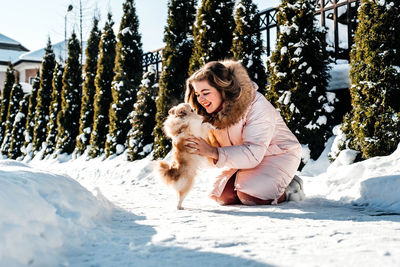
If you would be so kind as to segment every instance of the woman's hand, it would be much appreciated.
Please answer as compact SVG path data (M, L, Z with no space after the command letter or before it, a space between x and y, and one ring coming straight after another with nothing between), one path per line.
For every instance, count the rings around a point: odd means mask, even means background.
M218 160L218 156L219 157L217 148L212 146L206 142L203 138L192 137L186 139L187 142L185 146L189 148L191 148L189 152L195 154L208 157L214 159L214 160Z

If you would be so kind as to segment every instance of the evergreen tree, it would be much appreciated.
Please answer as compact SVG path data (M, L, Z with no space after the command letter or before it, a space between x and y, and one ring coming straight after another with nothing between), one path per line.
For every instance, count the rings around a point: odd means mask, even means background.
M94 108L93 106L94 100L94 96L96 91L95 84L95 78L97 70L97 65L99 50L99 44L101 36L101 32L98 28L98 20L95 16L93 23L93 25L86 50L86 62L84 68L84 73L85 77L82 90L82 103L80 119L80 123L79 134L77 138L77 146L76 144L77 152L80 154L84 152L89 144L90 140L91 129L93 125Z
M335 94L326 91L329 75L328 68L329 58L325 46L325 31L316 27L314 23L314 6L311 0L283 0L277 15L278 24L280 28L278 35L277 44L268 62L270 85L267 92L267 97L279 109L289 128L295 133L301 144L308 145L311 159L317 159L325 147L325 143L331 134L333 105L336 100Z
M10 61L8 64L8 69L7 67L3 93L1 99L0 120L0 144L2 144L4 136L6 125L9 104L11 91L15 82L15 71Z
M142 49L141 36L138 31L139 23L133 0L126 0L123 6L124 13L122 18L118 35L118 42L116 48L115 76L112 85L112 94L113 102L110 109L109 120L110 118L109 131L106 142L106 155L108 156L115 153L119 154L124 150L127 139L127 135L131 127L129 120L129 115L136 100L137 91L141 81L143 71L142 68L143 53Z
M49 39L45 50L45 54L42 61L41 68L40 87L37 94L37 102L35 115L34 120L35 122L33 140L33 151L36 152L40 151L42 147L42 143L46 141L46 128L48 124L49 120L49 111L51 99L52 87L52 83L54 68L56 63L54 54L52 48L50 39Z
M25 129L29 103L29 98L30 94L26 94L20 102L19 105L19 111L16 116L13 125L10 144L8 152L8 157L12 159L16 159L22 155L21 147L22 148L24 144L24 133Z
M342 128L347 137L341 149L348 147L361 152L361 157L365 159L376 156L387 155L393 152L397 147L400 140L400 26L400 0L382 1L362 0L358 16L359 23L355 36L355 45L351 53L351 67L350 71L351 87L350 91L353 110L346 115Z
M94 116L93 129L90 138L90 146L91 148L89 152L90 156L95 157L104 152L106 137L108 133L109 115L109 109L112 101L111 90L111 84L114 76L115 48L116 44L115 35L112 27L114 23L111 14L108 14L108 20L105 25L101 38L99 46L100 53L97 68L97 73L95 79L96 92L94 98Z
M169 109L173 106L183 101L183 96L185 89L185 79L186 81L189 65L189 59L193 48L192 27L195 17L195 0L188 1L184 0L170 0L168 8L168 20L164 32L164 37L165 47L163 50L163 56L162 71L159 83L159 93L156 102L157 107L156 124L154 131L154 147L153 156L155 159L165 157L171 148L171 144L169 139L167 139L163 131L163 124L168 114Z
M235 60L240 60L247 70L250 77L259 87L258 91L265 94L266 78L266 74L264 65L262 61L263 47L261 37L258 30L259 26L258 13L257 7L252 0L240 0L236 6L235 21L236 26L233 32L233 42L231 51Z
M32 87L32 91L29 98L28 113L26 120L26 124L24 134L24 145L22 150L23 150L24 155L32 157L33 155L33 146L32 141L33 139L35 122L34 120L36 111L37 99L38 91L40 87L40 76L39 71L38 71L36 76L33 81Z
M79 122L81 101L82 71L80 63L80 56L81 52L79 40L76 38L76 34L74 32L68 44L68 57L63 75L63 84L61 97L62 97L61 109L57 116L58 131L56 149L58 153L65 153L69 154L73 152L76 144L76 140L79 130Z
M204 64L210 61L223 59L231 57L232 55L230 51L232 43L234 24L233 11L235 0L202 0L201 6L198 10L196 20L194 27L194 47L192 56L190 60L189 74L191 74Z
M50 116L49 122L47 126L47 136L46 140L47 146L44 155L48 155L53 153L55 149L56 145L56 139L58 131L57 116L60 110L62 99L61 100L62 89L63 83L62 83L64 67L61 63L56 63L53 74L53 87L51 95L51 99L50 108L49 112Z
M144 74L140 89L137 96L137 101L134 106L134 110L131 117L132 128L129 134L128 149L128 156L131 161L143 158L151 152L151 146L154 139L153 132L155 124L156 105L155 101L158 94L158 90L157 75L154 67L150 66L148 71Z
M5 122L5 130L4 135L3 142L1 146L1 153L8 156L8 152L10 145L12 137L13 124L17 114L19 110L19 105L24 95L22 88L22 87L19 83L19 79L17 78L15 83L11 91L9 104L7 118Z

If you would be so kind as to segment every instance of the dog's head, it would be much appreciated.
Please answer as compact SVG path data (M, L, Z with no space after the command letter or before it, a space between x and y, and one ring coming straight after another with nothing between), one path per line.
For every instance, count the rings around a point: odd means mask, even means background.
M185 117L194 113L194 112L190 105L186 103L182 103L178 105L173 107L169 110L169 114L177 117L181 118Z

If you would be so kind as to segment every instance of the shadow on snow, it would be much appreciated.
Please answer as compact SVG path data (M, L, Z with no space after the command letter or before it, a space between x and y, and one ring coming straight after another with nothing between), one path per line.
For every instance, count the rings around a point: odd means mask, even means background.
M145 220L145 216L139 216L125 210L117 208L113 215L112 220L109 225L102 229L97 229L96 240L83 245L83 253L77 256L76 254L68 256L71 266L154 266L257 266L273 266L267 264L248 259L212 252L208 252L176 246L163 246L152 243L152 236L156 234L155 229L151 226L142 224L141 221Z
M371 208L367 206L359 206L345 203L338 201L329 200L322 198L308 198L301 202L288 202L280 204L276 206L258 206L254 207L237 205L229 206L229 210L220 209L204 210L204 212L210 212L218 214L223 214L239 216L262 216L279 219L300 219L321 220L344 221L358 221L362 222L369 221L385 221L400 222L400 214L395 212L389 212Z

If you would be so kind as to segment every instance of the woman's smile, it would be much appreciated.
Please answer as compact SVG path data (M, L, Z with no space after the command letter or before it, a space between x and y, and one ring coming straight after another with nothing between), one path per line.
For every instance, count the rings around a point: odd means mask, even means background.
M217 110L217 108L221 105L222 101L222 98L220 92L214 87L209 84L207 80L202 80L204 81L194 81L192 84L195 91L195 93L197 100L200 104L202 106L205 108L207 113L211 113Z

